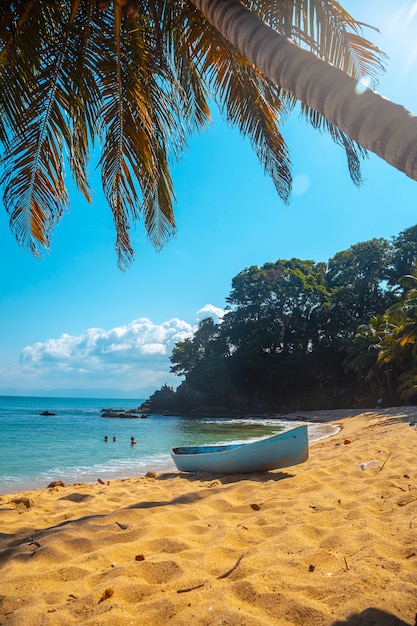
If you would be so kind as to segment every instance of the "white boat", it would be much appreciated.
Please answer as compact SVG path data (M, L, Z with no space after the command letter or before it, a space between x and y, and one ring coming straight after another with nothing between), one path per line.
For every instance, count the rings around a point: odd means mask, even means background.
M267 438L248 443L221 445L195 446L185 446L173 447L170 452L178 470L188 472L209 472L227 474L260 472L288 467L302 463L308 459L308 437L307 426L303 425Z

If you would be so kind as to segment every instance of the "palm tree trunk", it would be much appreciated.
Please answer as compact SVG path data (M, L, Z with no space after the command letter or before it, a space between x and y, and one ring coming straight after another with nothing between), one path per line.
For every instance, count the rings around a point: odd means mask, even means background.
M417 118L403 107L392 102L370 89L361 94L356 92L357 81L342 71L322 60L272 29L238 0L191 0L211 24L275 84L294 95L297 99L323 115L330 122L334 124L351 139L380 157L411 178L417 181Z

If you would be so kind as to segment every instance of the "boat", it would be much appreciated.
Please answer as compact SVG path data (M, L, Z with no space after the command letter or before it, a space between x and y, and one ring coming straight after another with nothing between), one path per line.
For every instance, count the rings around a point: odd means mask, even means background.
M260 472L288 467L302 463L308 459L308 434L306 424L267 438L247 443L220 445L194 446L181 446L171 448L170 453L178 470L186 472L209 472L227 474Z

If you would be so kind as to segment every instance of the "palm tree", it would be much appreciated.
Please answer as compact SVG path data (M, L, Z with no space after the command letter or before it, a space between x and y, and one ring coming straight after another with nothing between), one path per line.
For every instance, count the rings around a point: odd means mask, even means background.
M390 338L394 327L389 322L385 315L378 314L369 320L368 324L363 324L358 327L352 342L346 348L347 356L344 362L346 370L353 370L357 374L359 381L363 380L370 386L370 390L377 396L381 395L386 390L391 398L392 396L392 386L394 375L390 363L379 358L381 348Z
M415 271L412 275L404 276L400 281L401 286L407 290L403 298L387 309L384 318L389 326L390 330L382 339L379 346L378 363L381 367L388 367L397 373L399 384L398 392L403 399L407 401L416 396L417 390L417 275Z
M417 181L417 119L403 107L391 102L369 89L362 91L357 81L363 77L350 66L351 61L345 57L337 64L329 56L329 49L321 43L326 40L327 33L321 30L322 25L317 25L315 42L301 39L301 43L306 43L321 59L294 43L286 34L282 23L278 24L274 18L279 10L276 2L246 2L252 10L244 6L240 0L191 0L217 29L240 50L244 57L254 64L275 84L286 90L316 115L322 116L353 141L375 153L386 161ZM283 2L283 12L299 21L311 19L311 12L325 10L323 5L337 3L303 2ZM363 49L364 42L355 33L346 38L353 50L362 47L361 70L367 72L378 62L379 51L367 42L367 48ZM339 19L355 28L359 25L339 6ZM301 16L306 4L310 8L309 15ZM336 53L344 55L341 47Z
M1 161L5 205L18 242L36 254L49 246L52 229L70 203L65 184L65 166L69 167L77 186L89 201L88 171L90 154L99 141L102 185L115 220L117 254L122 268L130 263L134 255L129 234L131 224L142 216L151 241L159 248L175 231L173 205L175 198L170 172L171 164L181 157L189 132L203 128L210 120L210 104L216 101L227 120L247 136L284 202L289 200L291 188L291 163L279 125L299 99L304 113L314 126L327 128L333 139L345 148L353 181L360 183L359 159L368 147L411 176L417 175L413 154L414 121L401 108L387 102L369 90L359 97L354 92L360 78L374 79L383 62L383 54L361 36L361 26L333 0L246 0L246 6L237 0L55 0L13 0L0 15L0 141L3 146ZM394 111L394 121L385 111ZM391 132L398 124L402 132Z

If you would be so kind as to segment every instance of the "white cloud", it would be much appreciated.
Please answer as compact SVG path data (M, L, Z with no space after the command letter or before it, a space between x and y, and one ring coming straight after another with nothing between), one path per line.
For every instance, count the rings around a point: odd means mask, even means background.
M127 324L110 329L90 328L78 335L63 333L60 337L34 343L25 347L20 355L20 366L14 374L7 377L9 385L29 389L79 389L94 390L114 389L124 391L158 388L166 383L176 387L182 380L169 373L170 365L169 358L176 343L192 336L198 326L176 318L157 324L146 318L139 318ZM223 310L208 303L199 310L196 316L197 321L210 316L217 321L222 319Z
M22 364L28 368L49 366L63 368L68 371L94 371L111 370L126 365L130 367L147 366L151 355L153 361L162 359L165 361L170 354L175 343L193 335L195 327L181 320L175 318L158 325L146 318L140 318L126 325L107 330L99 328L90 328L80 335L76 336L65 334L56 339L50 339L44 342L38 342L24 348L21 357Z
M218 324L223 318L224 314L224 310L215 306L211 304L207 304L201 308L197 313L197 320L200 321L206 318L211 317Z

